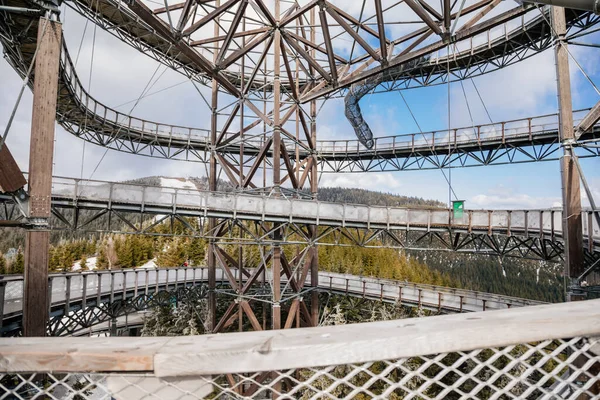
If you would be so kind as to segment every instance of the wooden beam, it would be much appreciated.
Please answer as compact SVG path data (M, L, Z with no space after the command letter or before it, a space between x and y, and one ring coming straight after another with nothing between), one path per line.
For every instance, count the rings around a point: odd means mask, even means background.
M425 24L437 34L441 36L442 32L438 24L434 22L431 18L425 11L422 6L418 4L413 0L405 0L405 2Z
M299 293L302 288L304 282L297 282L294 276L292 267L288 261L284 253L282 251L281 256L281 264L284 274L288 277L288 281L293 291Z
M217 151L216 155L224 170L230 179L233 185L237 185L236 174L238 178L240 174L239 169L232 164L224 157L219 153ZM252 188L256 188L256 185L250 181L247 185ZM246 179L245 178L242 174L242 179ZM230 173L233 172L233 174Z
M156 15L162 14L168 11L172 11L181 9L185 7L187 3L191 3L194 1L192 0L187 0L184 2L182 2L170 5L168 7L161 7L153 10L152 13Z
M596 335L600 333L600 300L591 300L575 304L558 304L476 313L448 315L417 319L405 324L392 321L312 328L304 328L274 332L232 333L218 336L207 335L190 338L174 338L155 357L155 372L159 377L174 376L187 376L268 371L336 364L350 364L487 348L494 348L558 338ZM256 351L268 346L268 351Z
M271 30L269 30L261 35L256 37L248 43L243 47L234 51L218 65L223 69L229 66L252 50L261 43L263 42L273 34Z
M214 247L213 245L215 255L226 275L234 291L238 292L239 288L236 280L227 262L223 256L222 252L223 250L219 248L216 244Z
M324 37L325 45L326 49L326 53L328 57L328 61L332 78L335 83L338 79L335 63L334 53L333 46L330 33L325 11L322 7L319 12L319 16Z
M276 22L275 19L267 7L262 0L254 0L263 15L267 20L272 27L276 26Z
M376 16L378 28L380 44L380 50L381 56L383 60L387 60L387 47L385 31L385 25L383 17L383 10L381 0L375 0L375 4Z
M201 18L184 31L183 32L183 36L188 36L195 32L203 26L212 21L221 14L226 11L230 8L240 0L228 0L223 4L217 7L212 11L205 16Z
M418 0L419 4L428 12L435 18L439 21L442 21L443 17L441 14L426 1L422 0ZM446 1L450 1L448 0L443 0Z
M217 333L224 329L228 323L237 305L235 302L231 302L223 315L219 321L216 325L212 333Z
M220 35L222 36L212 37L208 38L199 40L191 41L190 44L192 47L207 44L213 43L221 41L225 39L227 35ZM240 32L236 32L232 37L237 38L254 35L268 31L270 29L267 27L259 28Z
M296 19L302 16L307 12L319 4L322 0L312 0L292 14L282 19L280 23L280 27L282 28L284 27L295 19Z
M591 130L596 123L600 120L600 100L586 115L581 121L575 130L575 139L578 140L581 136L583 134Z
M35 79L34 83L29 165L29 188L30 202L29 217L47 220L51 214L51 197L54 141L60 55L62 39L62 23L40 18L38 22L38 33L37 40L38 52L35 64ZM24 336L45 336L48 320L48 276L49 254L49 231L28 231L26 235L24 257L24 284L23 329Z
M377 52L361 37L359 33L354 30L337 12L333 7L327 7L327 11L342 27L349 34L353 37L360 46L364 49L375 59L379 61L381 60L381 55Z
M446 33L450 33L451 23L451 0L444 0L443 3L443 10L444 16L443 14L444 28Z
M343 10L328 2L328 7L333 9L341 16L352 23L358 26L374 37L379 39L379 33L373 29L369 26L362 23L352 16ZM389 40L386 40L387 43L390 44Z
M244 15L245 10L248 4L248 0L241 0L241 4L240 4L225 38L220 48L219 52L217 56L217 65L221 62L225 56L237 29Z
M0 149L0 192L4 192L9 193L14 192L24 187L27 183L25 178L18 165L14 159L6 143L4 143Z
M391 58L386 66L378 66L365 70L358 74L353 73L339 80L338 87L327 86L322 82L320 83L308 93L302 97L301 103L308 102L317 99L337 90L381 73L401 64L417 59L447 47L446 43L442 40L414 51L408 54ZM455 40L458 41L472 37L480 33L491 29L496 26L500 25L528 12L534 6L530 5L525 5L520 7L516 7L464 31L456 33Z
M294 299L290 307L286 321L284 327L284 329L291 329L296 315L296 311L298 310L298 305L299 301L298 299Z
M313 367L334 364L351 364L487 348L494 348L553 339L577 337L595 337L600 335L600 299L575 303L561 303L493 311L436 316L412 320L408 324L391 321L287 330L219 334L179 337L121 337L99 338L76 337L26 338L0 338L0 371L4 373L27 372L76 372L81 373L102 371L129 372L154 372L158 377L207 375L226 373L239 373Z
M565 10L560 7L552 7L552 19L555 35L555 53L558 97L559 101L559 129L560 139L563 144L563 155L561 159L561 167L563 208L562 212L563 222L563 238L565 242L565 276L573 280L577 278L585 271L584 264L583 241L583 228L581 210L580 179L579 173L573 157L575 157L571 143L574 139L573 116L569 67L568 46L565 39L566 31ZM567 300L580 300L584 297L577 293L573 293L569 290L567 294Z
M326 55L330 55L327 49L314 43L307 39L288 30L286 34L309 47L318 51ZM348 63L348 60L336 54L332 50L332 55L334 59L344 64Z
M212 77L226 90L235 97L239 97L240 93L236 86L219 72L215 70L214 65L202 55L196 51L185 42L176 38L171 28L163 21L157 18L148 7L139 0L132 0L129 8L143 21L155 30L162 36L169 41L187 57L200 69Z
M269 137L266 142L261 149L247 175L243 182L242 187L247 187L251 181L267 153L273 141L273 137Z
M422 35L405 48L399 55L403 55L407 54L411 51L417 46L424 41L430 36L433 34L433 31L429 30L427 32Z
M326 81L331 81L332 79L330 74L325 71L317 61L305 50L299 45L297 41L292 38L288 38L287 32L282 32L282 35L281 35L288 45L292 48L303 58L308 62L310 66L314 68Z
M472 27L474 25L498 5L503 0L494 0L484 8L463 25L459 30L459 31L463 31L468 29Z
M254 330L255 331L262 331L262 327L258 321L252 309L249 304L247 300L243 300L239 302L240 306L249 319Z

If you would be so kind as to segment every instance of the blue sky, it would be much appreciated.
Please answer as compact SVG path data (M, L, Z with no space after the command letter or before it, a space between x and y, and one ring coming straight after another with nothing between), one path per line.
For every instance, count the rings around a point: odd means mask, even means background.
M467 208L542 208L559 205L560 201L560 178L558 161L539 163L456 169L452 173L453 187L458 197L467 200ZM481 77L474 78L494 122L556 112L557 106L553 51L547 51L525 61ZM158 64L97 28L95 47L92 46L93 26L90 22L83 41L77 69L82 81L87 83L90 75L90 63L93 47L95 60L91 80L91 93L99 100L113 107L138 97ZM180 85L142 100L132 114L139 117L164 122L205 128L209 126L209 111L195 88L180 75L167 69L153 89L158 90L176 84ZM448 186L439 170L426 171L394 172L362 174L324 174L319 185L357 187L448 201ZM205 175L205 166L200 164L153 159L109 151L94 174L93 179L119 180L150 175L158 175L182 177ZM417 128L397 91L365 96L360 105L376 136L418 132ZM445 129L447 125L447 85L404 91L405 97L423 130ZM83 142L58 127L56 137L55 175L80 177ZM7 143L23 169L27 169L27 159L32 97L30 91L26 91ZM352 130L344 116L342 100L330 100L323 108L317 122L319 139L334 138L355 139ZM5 61L0 61L0 126L3 131L22 81ZM571 62L574 109L591 107L600 97ZM570 46L572 52L596 85L600 86L600 49ZM63 16L65 35L71 54L75 59L86 21L69 9ZM460 83L452 83L451 88L451 126L456 127L471 125ZM594 190L596 201L600 203L600 159L584 159L581 164ZM470 81L464 81L475 124L487 123L488 119ZM88 179L104 153L103 148L87 144L83 177ZM578 40L599 44L600 34ZM119 108L128 112L131 104ZM206 96L209 90L199 88Z

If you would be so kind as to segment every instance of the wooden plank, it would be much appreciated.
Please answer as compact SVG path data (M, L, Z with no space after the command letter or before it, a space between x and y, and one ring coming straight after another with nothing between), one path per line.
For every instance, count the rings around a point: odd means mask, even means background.
M428 318L285 330L219 334L181 337L122 337L100 338L55 337L49 338L0 338L0 372L36 372L153 371L158 377L254 372L313 366L364 362L503 346L559 338L580 337L592 337L600 335L600 299L575 303L565 303L474 313L437 316Z
M579 125L576 127L575 138L577 141L581 136L581 135L585 133L591 129L600 119L600 100L588 113L581 121Z
M187 376L211 374L254 372L314 366L365 362L494 347L558 338L600 335L600 299L577 303L567 303L476 313L448 315L429 318L300 329L201 336L192 338L175 338L155 356L155 373L159 376Z
M158 350L168 342L168 338L148 337L120 337L104 338L70 337L56 338L20 338L16 340L6 339L0 339L0 370L4 372L41 371L51 372L102 371L130 371L151 372L155 368L153 359Z
M62 38L62 27L60 23L40 18L38 24L38 54L36 59L30 147L29 172L30 217L46 219L51 216L51 196L54 140L60 54L60 49ZM24 257L24 284L23 329L24 336L45 336L48 317L48 270L49 232L31 231L26 234Z
M0 192L14 192L25 186L27 182L21 170L12 155L5 142L0 149Z

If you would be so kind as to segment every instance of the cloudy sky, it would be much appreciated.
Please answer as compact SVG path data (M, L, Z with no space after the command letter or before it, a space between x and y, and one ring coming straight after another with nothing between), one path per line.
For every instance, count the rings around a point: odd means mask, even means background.
M150 92L161 92L142 99L132 112L134 116L167 123L209 128L209 110L195 87L182 76L158 64L90 23L68 8L62 15L65 39L72 58L77 60L77 71L82 81L96 99L123 112L129 112L154 72L161 76ZM558 161L536 163L458 169L452 170L452 185L457 196L467 201L467 208L542 208L560 205L560 178ZM474 79L494 122L557 112L555 70L553 52L547 51L523 62ZM121 180L152 175L181 177L206 175L204 164L140 157L105 149L91 144L85 144L57 125L54 175L111 180ZM357 174L323 174L319 186L356 187L448 201L448 186L440 170ZM376 137L419 131L398 92L366 95L361 103L364 115ZM405 91L404 95L423 131L446 129L448 121L447 85ZM470 80L464 82L466 100L459 82L450 86L451 104L450 118L452 127L469 126L471 122L467 109L467 100L476 124L488 124L489 120ZM8 138L8 144L22 169L27 170L32 98L31 92L26 90ZM343 114L343 99L329 100L324 106L317 121L319 139L338 138L354 139L353 131ZM0 130L4 130L22 82L6 61L0 59ZM600 98L572 61L573 105L575 109L592 107ZM600 87L600 48L570 46L572 53L595 83ZM581 163L595 194L596 202L600 201L600 159L584 159ZM600 43L600 33L583 39L591 43ZM200 90L206 97L208 90L200 86Z

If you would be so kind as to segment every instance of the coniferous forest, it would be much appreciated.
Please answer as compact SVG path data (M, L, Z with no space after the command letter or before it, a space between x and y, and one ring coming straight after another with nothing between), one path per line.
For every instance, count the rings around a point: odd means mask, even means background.
M319 268L326 271L338 272L454 287L552 302L564 301L564 282L561 274L562 265L515 258L506 258L501 260L496 257L433 251L400 251L396 249L325 245L319 247ZM181 266L185 263L194 266L205 265L206 242L200 238L186 237L125 235L62 231L53 231L51 235L50 272L64 272L72 270L134 268L150 262L152 266L163 267ZM426 208L445 206L437 201L358 189L330 188L319 188L319 200L373 205L422 207ZM23 260L24 230L3 228L0 237L0 274L18 274L23 272ZM256 247L247 246L244 251L245 262L250 268L259 264L260 254ZM137 180L131 183L159 184L159 177L150 177ZM206 189L206 179L189 179L200 189ZM232 190L227 184L220 182L219 191ZM158 232L163 229L166 234L171 227L158 225ZM292 246L284 246L284 251L292 253ZM189 220L190 225L198 222Z

